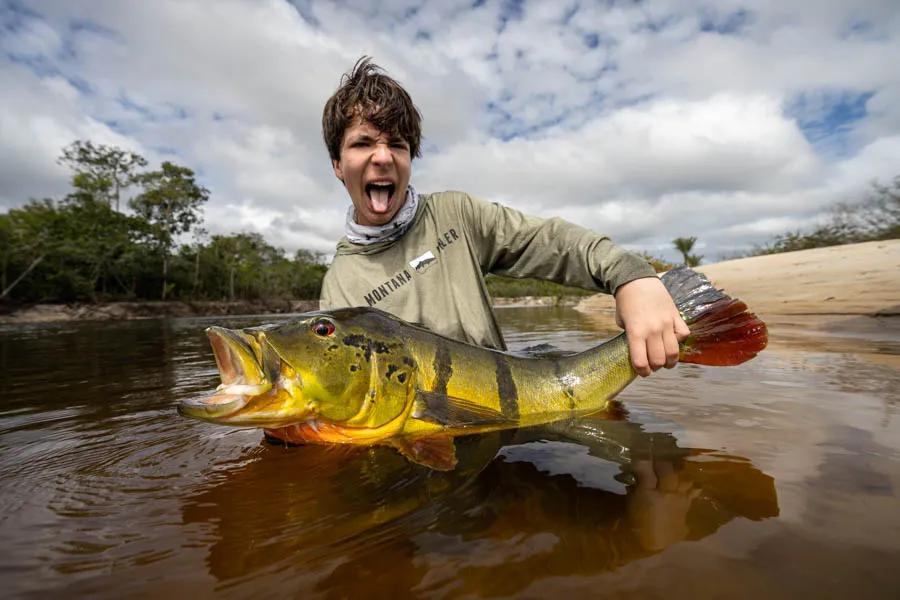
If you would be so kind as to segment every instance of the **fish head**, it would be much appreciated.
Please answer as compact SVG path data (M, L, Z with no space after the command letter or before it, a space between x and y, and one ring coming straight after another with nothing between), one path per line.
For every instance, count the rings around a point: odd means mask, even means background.
M395 360L378 359L380 355L402 349L402 343L388 340L354 318L357 311L349 309L344 311L308 313L290 322L240 330L212 327L206 329L223 382L212 394L180 402L179 411L184 416L230 425L275 428L309 421L344 424L377 426L397 417L407 407L404 393L383 394L385 376L396 384L407 384L412 360L397 355ZM376 391L387 401L375 404Z

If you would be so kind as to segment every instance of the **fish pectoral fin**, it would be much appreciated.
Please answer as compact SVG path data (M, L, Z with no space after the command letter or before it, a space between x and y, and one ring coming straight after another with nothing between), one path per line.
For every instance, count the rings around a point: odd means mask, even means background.
M419 390L416 395L412 416L415 418L439 424L446 427L462 427L484 425L496 425L501 424L514 425L518 422L493 409L478 404L468 400L439 393Z
M422 437L412 438L396 438L388 442L409 460L435 470L442 471L448 471L454 469L457 464L454 442L452 436L439 434Z

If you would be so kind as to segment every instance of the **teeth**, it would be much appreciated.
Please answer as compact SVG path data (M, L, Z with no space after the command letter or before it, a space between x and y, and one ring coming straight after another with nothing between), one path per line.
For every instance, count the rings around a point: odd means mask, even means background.
M216 391L231 395L246 395L251 396L260 395L269 390L271 386L268 384L248 385L244 384L233 384L227 385L223 384L218 386Z

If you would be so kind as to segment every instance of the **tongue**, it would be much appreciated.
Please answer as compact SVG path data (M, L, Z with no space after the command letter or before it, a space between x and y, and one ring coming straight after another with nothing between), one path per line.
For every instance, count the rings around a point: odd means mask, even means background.
M378 212L387 212L390 198L389 191L387 188L373 188L370 192L370 198L373 211Z

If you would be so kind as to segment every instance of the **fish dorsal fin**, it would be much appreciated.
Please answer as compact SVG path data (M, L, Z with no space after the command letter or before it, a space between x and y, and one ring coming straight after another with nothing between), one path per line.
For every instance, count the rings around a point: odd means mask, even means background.
M516 420L512 419L493 409L478 404L468 400L440 393L418 390L416 396L412 416L418 419L435 423L447 427L474 427L480 425L515 424Z
M394 447L410 461L438 471L450 471L457 465L454 442L451 436L443 434L436 434L423 437L413 438L395 438L390 440L390 444Z

